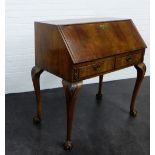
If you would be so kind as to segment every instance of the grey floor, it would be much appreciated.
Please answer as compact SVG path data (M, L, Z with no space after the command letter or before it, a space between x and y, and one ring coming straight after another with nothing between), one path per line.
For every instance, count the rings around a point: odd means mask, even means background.
M142 85L137 101L138 116L135 118L129 117L129 108L131 96L135 79L123 80L104 83L104 93L103 98L100 102L95 100L95 95L99 84L84 85L81 90L77 100L73 128L73 141L74 147L72 151L68 152L63 150L62 145L65 138L66 130L65 96L62 88L47 90L42 91L43 111L43 120L40 126L33 125L32 121L32 117L35 111L35 99L34 92L11 94L6 95L6 155L149 155L150 153L149 146L150 148L150 81L149 77L146 77Z

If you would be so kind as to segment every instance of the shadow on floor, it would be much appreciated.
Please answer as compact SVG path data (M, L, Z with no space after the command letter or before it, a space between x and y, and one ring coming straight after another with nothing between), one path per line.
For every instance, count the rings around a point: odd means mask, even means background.
M137 101L138 116L132 119L129 115L129 106L135 79L122 80L104 83L104 92L103 99L99 102L96 101L95 96L98 88L98 84L91 84L83 86L78 97L75 109L73 132L73 141L74 147L72 151L69 152L63 151L62 144L65 138L66 130L65 96L62 88L47 90L42 90L43 114L43 120L41 125L37 127L32 124L32 117L35 112L35 104L36 106L34 92L11 94L6 95L6 155L149 155L150 141L150 81L149 77L146 77L142 85Z

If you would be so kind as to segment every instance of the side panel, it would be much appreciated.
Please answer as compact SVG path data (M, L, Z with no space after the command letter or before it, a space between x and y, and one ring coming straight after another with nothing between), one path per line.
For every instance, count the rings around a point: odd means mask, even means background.
M57 76L66 80L70 81L72 77L72 71L71 73L72 67L72 61L69 54L67 49L65 45L57 27L57 26L40 23L36 22L35 25L35 65Z

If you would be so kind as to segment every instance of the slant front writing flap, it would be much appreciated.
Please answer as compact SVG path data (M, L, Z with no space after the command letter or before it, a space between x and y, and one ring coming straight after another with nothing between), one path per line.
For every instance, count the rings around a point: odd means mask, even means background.
M89 61L114 55L136 50L146 48L146 46L143 40L134 25L132 21L133 20L123 20L119 21L112 21L96 23L79 24L69 25L63 25L59 26L60 29L63 36L63 38L67 46L74 63L77 63Z

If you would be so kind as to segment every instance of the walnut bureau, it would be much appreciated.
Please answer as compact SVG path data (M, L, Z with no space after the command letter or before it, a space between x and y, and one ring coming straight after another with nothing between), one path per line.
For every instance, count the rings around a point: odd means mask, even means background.
M49 72L63 79L62 83L65 93L66 98L67 120L67 133L66 140L64 144L64 148L69 151L72 147L71 136L74 108L77 96L82 84L82 80L83 80L97 76L99 76L99 85L98 92L96 95L96 99L102 99L102 85L103 75L111 72L131 66L135 67L137 71L137 78L134 89L131 101L130 108L130 115L135 117L137 113L136 108L135 101L142 81L146 70L146 66L143 62L146 45L143 40L131 19L102 18L89 18L91 19L62 20L38 22L35 22L35 65L32 69L31 74L36 96L37 106L37 110L36 114L33 119L34 123L39 124L41 120L42 111L41 104L40 85L39 80L41 74L44 70Z

